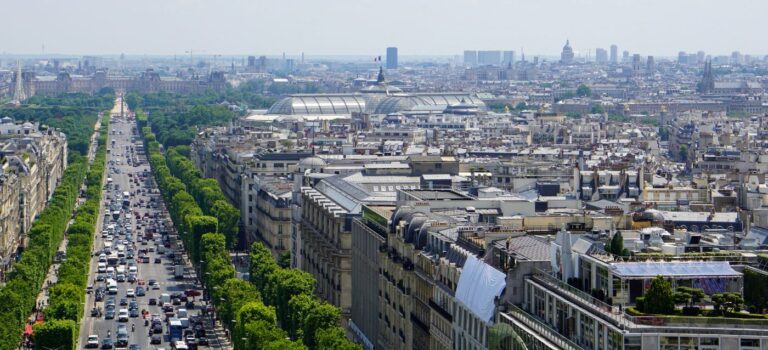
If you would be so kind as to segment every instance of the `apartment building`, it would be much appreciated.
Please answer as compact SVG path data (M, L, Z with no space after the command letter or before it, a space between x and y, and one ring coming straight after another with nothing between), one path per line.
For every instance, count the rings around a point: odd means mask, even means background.
M44 128L29 122L15 124L11 118L1 118L0 123L0 191L0 222L0 274L4 274L5 269L13 262L18 249L26 244L25 235L38 215L42 212L57 186L66 167L67 155L67 144L66 135L53 129Z

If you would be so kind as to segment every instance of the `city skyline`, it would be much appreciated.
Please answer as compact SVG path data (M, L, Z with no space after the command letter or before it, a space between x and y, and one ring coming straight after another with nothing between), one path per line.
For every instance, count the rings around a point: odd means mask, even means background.
M183 55L189 53L235 55L254 53L271 55L304 53L315 56L338 55L382 55L388 46L398 46L402 57L460 55L463 50L513 50L531 55L557 56L565 40L570 40L577 57L594 56L595 49L617 44L620 50L660 57L674 57L678 51L702 51L716 55L726 55L734 51L757 55L767 54L759 42L750 39L750 33L760 32L760 14L768 9L768 4L739 0L727 7L718 6L716 1L683 0L670 3L652 0L650 4L612 2L604 0L548 1L533 3L510 3L494 0L467 1L451 0L441 3L440 11L435 11L434 3L393 0L385 6L377 6L371 1L342 1L336 6L305 1L280 2L270 1L255 3L239 0L219 2L170 0L158 4L145 0L122 3L105 3L93 0L79 0L63 3L47 0L36 0L6 5L7 13L34 13L37 24L29 29L29 16L8 16L6 25L10 28L27 28L20 33L0 38L0 51L6 54L140 54ZM112 14L133 19L138 25L113 26ZM386 29L379 25L380 21L388 22ZM483 8L494 8L494 11L476 11ZM259 33L268 33L269 37L260 38Z

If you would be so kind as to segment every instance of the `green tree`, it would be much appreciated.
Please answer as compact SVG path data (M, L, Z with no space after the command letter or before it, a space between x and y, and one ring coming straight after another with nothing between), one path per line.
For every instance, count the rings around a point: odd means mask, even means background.
M623 237L621 231L617 231L613 236L610 241L606 248L607 251L615 255L624 256L629 256L629 251L624 248L624 242Z
M320 329L315 333L316 345L315 349L320 350L362 350L363 347L348 340L343 330L339 327L332 327L330 328Z
M701 302L706 296L703 289L682 286L677 288L673 295L673 300L674 298L676 304L683 304L687 307L692 307L697 304Z
M604 107L600 104L596 104L592 106L591 111L592 114L601 114L605 113L605 111Z
M269 299L274 301L272 303L276 308L278 317L281 321L281 325L286 326L291 323L285 324L289 316L290 309L288 305L289 301L295 296L303 294L309 295L313 295L315 286L315 281L309 273L296 269L278 269L271 277L270 283L275 287Z
M222 297L220 311L220 316L227 321L235 319L235 314L241 307L247 303L259 301L260 297L259 293L253 285L247 281L235 278L230 278L225 281L224 284L219 286L222 291Z
M212 216L217 218L219 225L219 231L224 234L227 239L227 247L231 249L237 246L239 228L240 218L240 211L224 200L217 200L213 205L211 211Z
M642 309L641 311L645 313L667 315L673 313L675 308L675 302L671 285L663 276L659 275L652 280L650 287L643 296Z
M590 88L584 84L580 84L577 88L576 91L576 95L580 97L588 97L592 96L592 92Z
M34 326L34 341L36 350L61 349L75 349L77 341L77 324L71 320L60 320L52 319Z
M687 162L688 158L688 147L685 145L680 145L679 148L678 152L679 158L682 162Z
M744 273L744 295L745 303L750 307L750 311L757 313L763 313L768 306L768 277L762 274L745 268ZM759 259L767 259L760 255Z
M267 294L266 290L270 280L270 276L280 268L275 261L269 249L265 245L260 242L256 242L251 246L250 257L250 279L261 293L266 303L271 304L273 303Z
M264 349L266 345L277 340L286 338L286 334L283 330L268 322L263 320L255 320L245 324L242 336L234 337L235 347L237 349Z
M290 268L291 262L291 257L290 252L285 252L279 256L277 263L282 268Z
M285 339L280 339L270 342L263 347L264 350L308 350L307 346L304 345L300 342L295 342Z
M725 293L717 293L712 295L711 299L714 304L714 309L724 315L727 313L738 312L740 311L744 301L740 293L734 292L727 292Z
M185 242L189 248L190 253L193 263L198 263L200 260L200 241L205 233L213 233L218 232L218 222L215 217L208 216L188 215L185 218L187 226L189 230L187 234L187 242Z

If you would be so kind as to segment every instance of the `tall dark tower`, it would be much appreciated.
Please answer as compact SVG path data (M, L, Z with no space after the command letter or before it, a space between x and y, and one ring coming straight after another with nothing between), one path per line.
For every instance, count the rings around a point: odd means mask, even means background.
M699 85L699 92L703 94L710 93L714 91L715 84L713 75L712 70L712 65L710 60L705 61L705 65L703 74L702 79Z

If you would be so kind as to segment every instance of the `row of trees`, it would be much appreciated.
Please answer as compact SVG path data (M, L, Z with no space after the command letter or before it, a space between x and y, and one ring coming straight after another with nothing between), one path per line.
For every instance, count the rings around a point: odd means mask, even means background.
M126 95L126 101L131 109L137 111L141 110L145 111L157 140L166 147L181 146L189 145L193 140L198 126L220 125L229 122L235 117L235 113L229 110L226 105L217 104L225 99L223 95L209 92L200 94L184 95L179 95L167 93L145 94L130 93Z
M86 201L79 207L72 223L67 230L67 259L60 265L57 283L49 289L49 304L45 311L45 323L35 327L35 343L37 349L55 348L63 345L66 348L75 349L79 332L79 323L84 313L85 299L84 292L88 280L90 256L98 218L100 214L100 204L105 166L109 118L103 117L101 126L98 147L95 154L94 160L88 171L86 179Z
M336 307L321 300L314 296L316 282L311 275L303 271L296 269L280 267L273 257L269 249L259 242L252 244L250 255L250 277L254 287L261 294L263 303L276 310L277 322L290 338L299 340L310 349L360 349L360 346L347 340L343 329L339 326L340 310ZM257 339L264 334L254 333L260 327L249 327L238 320L236 339L246 338L249 345L253 343L250 339Z
M192 262L197 265L200 260L200 242L204 233L218 232L218 221L215 217L204 215L203 211L192 196L187 191L187 186L178 178L173 175L160 150L160 144L156 139L155 135L147 125L146 114L138 112L137 118L153 174L160 190L168 206L171 218L182 238L189 252Z
M187 248L195 263L199 263L202 279L219 311L220 318L231 330L235 348L254 349L361 349L358 345L348 341L339 324L340 311L335 307L314 297L315 280L307 273L299 270L280 267L266 247L259 243L253 246L251 256L252 276L257 276L250 282L237 279L229 256L230 234L223 234L221 222L214 217L202 215L206 211L215 214L216 204L226 203L218 185L214 180L204 179L194 165L184 155L189 153L186 148L170 148L163 157L160 151L160 146L151 128L147 126L147 116L138 112L137 117L150 158L152 169L164 197L170 200L171 215L178 230L190 232Z
M97 120L97 113L109 109L114 101L114 93L110 90L95 95L85 94L65 94L57 96L34 96L29 99L20 107L2 109L0 114L18 121L34 121L63 131L67 136L68 148L70 152L70 156L83 155L87 153L94 126Z
M210 296L220 310L221 319L231 328L239 315L244 325L255 331L268 332L276 337L252 339L249 348L290 349L297 348L302 350L301 344L285 343L286 334L280 334L276 324L275 309L269 309L261 303L258 291L248 282L235 278L235 270L229 257L225 235L217 232L217 221L214 217L204 216L194 197L187 192L185 183L172 174L168 164L178 164L178 160L168 160L160 153L160 146L150 128L146 126L146 115L138 112L137 117L149 156L153 174L159 185L162 195L168 201L172 219L178 231L191 233L182 235L185 239L187 250L195 264L199 263L203 283L210 292ZM265 317L272 322L260 323L258 329L253 329L251 319L263 321ZM240 339L239 333L233 329L233 339ZM189 175L184 172L179 172L189 180ZM249 316L241 313L241 309L246 310ZM237 348L244 344L238 343Z
M224 234L226 238L226 245L230 250L237 245L237 239L239 231L240 215L240 211L229 203L226 199L216 180L208 178L204 178L193 162L186 156L181 153L189 154L188 146L177 146L169 149L166 153L166 162L173 175L179 178L183 182L190 193L202 210L204 214L215 217L218 221L218 231Z
M0 321L0 350L17 348L27 317L36 305L36 298L63 237L68 223L75 208L81 185L85 179L88 169L88 163L86 157L76 152L71 152L68 167L65 171L60 182L48 204L33 224L28 233L28 245L7 277L7 283L0 291ZM73 325L68 322L52 322L39 330L44 333L48 327L69 327ZM73 273L67 272L70 267L64 267L64 278L71 281ZM86 124L91 131L97 117L93 116L93 123ZM77 292L82 294L82 288Z

